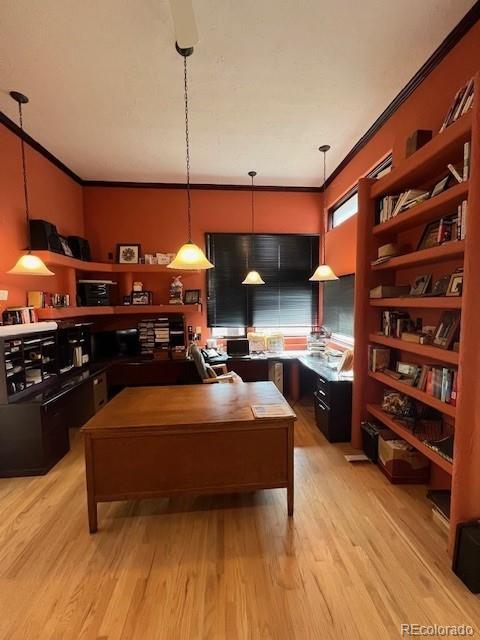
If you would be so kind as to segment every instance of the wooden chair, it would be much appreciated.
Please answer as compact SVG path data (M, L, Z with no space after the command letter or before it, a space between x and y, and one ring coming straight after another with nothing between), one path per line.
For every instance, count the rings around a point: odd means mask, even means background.
M203 384L222 383L234 383L243 382L241 378L234 372L228 372L226 364L211 365L206 363L200 348L196 345L192 345L189 350L189 355L193 360ZM219 375L217 373L217 371L223 372Z

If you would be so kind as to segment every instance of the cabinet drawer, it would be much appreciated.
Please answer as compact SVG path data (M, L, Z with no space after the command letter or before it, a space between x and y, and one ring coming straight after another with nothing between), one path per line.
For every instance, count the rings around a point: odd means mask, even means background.
M321 399L324 404L330 405L330 394L331 390L330 383L326 380L320 376L317 376L316 381L315 388L315 392L317 396Z
M99 411L107 402L108 398L107 393L107 383L106 374L102 373L92 379L93 393L94 407L95 413Z

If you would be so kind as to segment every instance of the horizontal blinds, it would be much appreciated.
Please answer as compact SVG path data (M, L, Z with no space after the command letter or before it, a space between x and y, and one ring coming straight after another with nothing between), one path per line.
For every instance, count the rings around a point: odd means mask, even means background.
M209 256L216 267L208 272L209 295L208 300L208 322L211 327L255 326L262 327L312 326L317 323L318 285L308 280L318 263L319 255L319 236L284 235L278 234L209 234L207 241ZM258 286L240 285L249 269L258 270L266 284Z

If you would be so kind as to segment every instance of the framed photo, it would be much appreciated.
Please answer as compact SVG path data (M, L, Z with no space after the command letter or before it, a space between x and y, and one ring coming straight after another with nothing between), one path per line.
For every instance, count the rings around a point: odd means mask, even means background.
M131 295L125 295L127 296L123 296L123 304L124 306L128 306L131 305Z
M431 274L421 275L416 277L413 283L412 283L409 295L412 296L420 296L424 295L427 291L431 281Z
M433 340L433 345L443 349L449 349L452 343L460 323L460 316L459 312L453 311L444 311L436 328Z
M452 273L451 277L450 275L450 279L445 295L451 297L458 297L462 295L463 285L463 270Z
M62 247L63 252L65 256L73 257L73 253L66 237L62 236L58 236Z
M431 193L431 197L433 197L441 193L446 189L450 182L451 176L452 175L447 175L447 176L441 179L434 187Z
M153 296L152 291L133 291L131 295L131 305L148 305L152 304Z
M440 221L436 221L428 224L425 228L418 245L417 250L427 249L438 245L438 234L440 225Z
M140 244L117 244L117 263L124 264L139 264L140 260Z
M199 304L200 302L201 290L196 289L194 290L186 290L184 293L184 304Z

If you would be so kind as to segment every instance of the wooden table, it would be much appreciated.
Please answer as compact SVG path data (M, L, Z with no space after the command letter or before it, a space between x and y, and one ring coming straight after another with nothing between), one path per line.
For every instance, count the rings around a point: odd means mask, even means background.
M91 534L97 530L97 503L102 502L148 498L181 494L212 494L254 491L264 489L287 488L288 515L293 515L293 427L296 416L272 382L256 383L126 388L84 426L89 527ZM288 415L278 418L254 419L250 405L280 404L287 406Z

